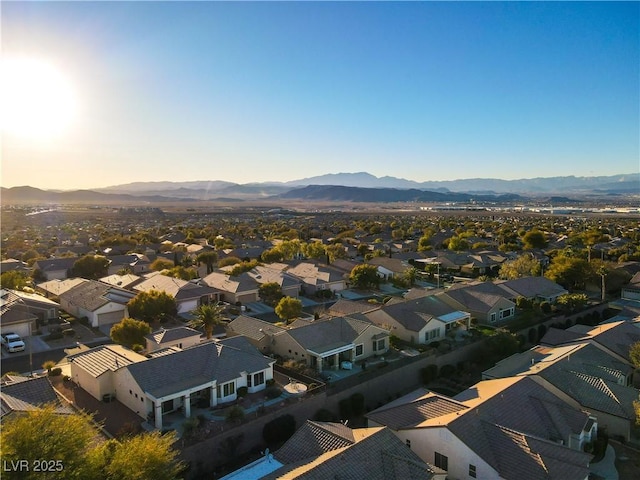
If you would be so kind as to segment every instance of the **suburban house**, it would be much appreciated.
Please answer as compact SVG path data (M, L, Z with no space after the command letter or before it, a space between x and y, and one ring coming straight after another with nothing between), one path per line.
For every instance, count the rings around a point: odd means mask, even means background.
M4 422L11 414L20 414L40 409L45 405L54 405L56 414L75 414L74 409L60 398L51 384L48 377L35 377L31 378L19 376L8 375L3 377L3 380L0 391L0 417Z
M16 259L11 258L0 261L0 273L11 271L15 271L27 273L31 271L27 263Z
M409 300L392 300L382 307L364 314L367 319L379 326L388 330L392 334L403 340L413 343L426 344L443 339L447 336L452 334L459 329L470 330L471 314L460 310L456 310L435 295L429 295L421 298Z
M259 286L266 283L277 283L281 288L283 295L296 298L299 296L301 285L302 282L284 273L284 271L289 265L274 263L276 264L259 265L247 273Z
M247 479L275 480L284 478L291 479L332 479L362 477L371 480L445 480L446 472L423 461L410 449L405 446L389 429L381 427L352 429L340 423L330 423L307 420L281 448L273 454L266 452L264 457L224 477L223 480ZM346 477L347 472L354 472Z
M346 317L336 317L324 320L309 321L297 320L287 329L273 334L271 341L271 352L284 358L297 360L320 372L324 369L331 369L338 370L343 366L343 362L351 363L364 360L375 355L384 355L389 349L389 331L377 326L362 316L353 316Z
M544 301L551 303L555 303L558 298L562 295L569 293L565 288L554 282L542 276L526 277L511 280L497 281L496 284L506 292L506 297L515 302L518 297L522 297L529 300Z
M599 426L610 434L629 440L632 425L635 420L633 401L638 399L639 391L631 386L634 369L630 364L613 356L595 342L585 341L579 343L556 347L551 347L540 345L520 354L516 354L497 363L494 367L483 372L483 378L490 379L517 376L529 376L546 389L575 407L588 412L598 419Z
M160 329L145 336L146 346L146 351L150 353L159 350L172 347L177 347L181 349L187 348L191 346L196 345L201 342L202 336L201 332L191 328L182 326L184 327L179 327L166 329L162 327Z
M37 328L37 316L29 310L29 309L24 303L20 301L18 296L10 290L1 289L0 292L0 325L4 333L11 332L23 337L29 337Z
M308 262L302 262L288 269L286 273L303 283L301 287L305 294L310 295L316 294L320 291L329 290L335 293L344 290L346 286L345 274L341 270L333 268L331 266Z
M537 480L541 478L559 480L587 480L589 476L589 462L592 456L583 451L584 445L595 440L599 426L596 418L551 393L529 377L515 377L481 382L451 398L423 389L415 391L367 414L368 426L386 426L424 461L446 471L449 478L507 479Z
M471 254L468 255L468 262L461 266L461 272L469 274L473 276L497 273L501 266L508 258L503 253L488 251L484 251Z
M183 349L172 347L152 353L150 359L117 345L100 346L69 356L72 380L97 399L115 398L144 419L152 420L156 428L161 430L163 426L163 415L181 410L185 417L191 417L191 406L204 402L211 407L236 400L238 388L246 387L249 393L264 390L267 381L273 379L273 359L263 356L242 336L216 341L205 342Z
M64 257L62 258L44 259L36 261L33 266L35 270L40 272L41 276L47 281L55 279L59 279L62 280L68 278L70 271L75 263L80 257Z
M271 348L274 335L286 330L285 328L277 326L271 323L251 317L243 315L239 315L226 325L226 333L228 337L239 335L243 335L255 347L264 354L270 354Z
M56 302L38 294L15 290L1 290L0 297L9 302L14 301L24 306L30 315L37 317L37 323L41 325L49 322L49 320L54 320L58 318L60 305Z
M640 302L640 272L636 272L628 284L622 287L621 298L624 300L636 301Z
M213 288L205 285L201 285L177 278L171 277L155 272L143 276L145 279L133 286L133 290L137 292L163 291L175 299L177 306L177 310L178 314L191 312L199 306L203 304L215 303L219 301L219 292Z
M490 282L478 282L464 285L458 284L452 286L444 292L436 294L442 301L448 304L456 310L469 312L472 318L476 319L480 324L496 325L505 323L513 318L515 314L515 303L507 298L505 291L494 284Z
M141 277L133 274L127 274L121 275L117 274L113 274L108 276L100 278L99 280L104 283L120 288L129 289L141 280Z
M201 280L202 283L214 289L219 292L220 300L230 303L235 304L239 302L243 304L255 302L259 301L259 284L246 272L234 277L221 272L212 272Z
M110 262L108 269L108 275L112 275L120 273L122 271L127 271L132 274L139 275L148 272L151 263L147 257L141 254L131 253L133 254L115 255L107 257Z
M413 268L408 262L397 258L379 257L373 257L367 263L377 267L379 277L380 277L385 281L389 281L395 277L402 277L408 269Z
M92 327L98 327L104 325L111 325L119 322L128 315L127 304L135 295L130 291L115 287L93 280L85 280L64 293L60 295L60 305L62 309L78 318L86 317Z
M36 285L36 291L43 294L45 297L55 301L59 301L60 296L72 288L85 282L86 279L81 278L62 279L56 279L40 283Z

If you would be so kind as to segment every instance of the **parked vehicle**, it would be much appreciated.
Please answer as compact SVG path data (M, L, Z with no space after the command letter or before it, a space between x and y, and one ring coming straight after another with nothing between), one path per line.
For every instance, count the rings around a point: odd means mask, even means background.
M0 335L1 342L3 347L9 352L13 353L14 352L25 351L25 344L19 335L10 332L8 333L4 333Z

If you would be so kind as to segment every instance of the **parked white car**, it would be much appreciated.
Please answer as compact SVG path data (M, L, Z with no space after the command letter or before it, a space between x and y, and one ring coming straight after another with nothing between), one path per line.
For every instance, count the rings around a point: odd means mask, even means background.
M19 335L12 333L1 333L0 337L2 345L8 352L17 352L25 350L25 344Z

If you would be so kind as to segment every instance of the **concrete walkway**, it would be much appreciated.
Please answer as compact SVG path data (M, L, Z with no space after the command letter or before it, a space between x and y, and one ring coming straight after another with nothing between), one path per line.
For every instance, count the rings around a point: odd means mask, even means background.
M596 475L600 478L607 480L619 480L619 476L615 465L616 453L612 445L608 444L605 454L602 460L597 463L592 463L589 468L591 473Z

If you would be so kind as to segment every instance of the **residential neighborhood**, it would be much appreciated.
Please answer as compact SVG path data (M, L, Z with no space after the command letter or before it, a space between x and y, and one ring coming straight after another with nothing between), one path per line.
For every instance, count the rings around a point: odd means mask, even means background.
M315 215L316 229L307 241L290 236L313 226L311 217L278 215L260 220L263 229L279 227L286 237L252 237L237 233L257 219L249 214L229 232L198 221L198 215L182 216L180 226L148 227L150 238L136 239L143 227L120 220L118 238L83 225L83 236L58 228L49 241L43 236L52 225L37 223L3 239L1 307L3 384L0 396L3 422L54 405L53 416L88 412L99 421L98 435L106 439L128 435L170 434L186 478L313 478L346 468L377 478L589 479L597 476L601 465L624 472L624 462L634 465L628 449L640 444L636 409L640 383L632 349L640 344L640 303L636 294L640 263L637 226L623 223L615 229L629 239L617 259L603 226L587 225L577 234L600 232L601 247L579 250L578 239L562 250L559 222L533 247L521 237L508 237L506 221L432 217L404 219L405 242L394 241L392 220L385 229L365 216L347 227L345 217ZM484 232L479 249L449 250L445 232L456 238L461 227ZM83 248L57 259L61 243ZM9 347L8 333L16 334L23 347ZM330 227L349 233L336 241ZM23 240L37 231L41 244ZM541 217L530 228L551 224ZM270 437L270 429L287 435Z

